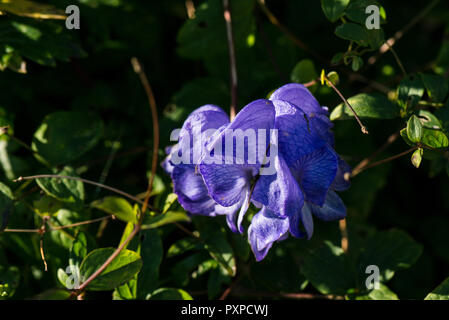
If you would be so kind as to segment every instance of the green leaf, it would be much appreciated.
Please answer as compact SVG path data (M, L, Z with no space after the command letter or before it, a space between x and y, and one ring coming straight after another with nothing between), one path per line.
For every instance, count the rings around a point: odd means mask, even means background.
M62 111L47 115L35 133L32 142L32 147L37 153L37 158L43 162L47 162L54 166L70 162L77 159L96 145L103 134L103 122L99 117L91 113Z
M53 289L47 290L33 297L34 300L65 300L69 299L71 294L68 290L61 289L57 288L59 289Z
M370 94L362 93L348 99L348 101L354 109L360 118L392 119L399 116L399 109L384 96L379 94ZM330 116L330 120L344 120L353 118L353 112L343 103L341 103L333 110Z
M115 216L122 221L136 223L137 221L137 217L135 212L131 204L125 199L120 197L112 196L108 196L102 199L91 202L91 206L107 213Z
M147 300L193 300L193 298L185 291L181 289L167 288L160 288L156 290L153 293L147 297Z
M183 211L167 211L169 212L159 214L155 216L151 217L145 217L144 224L143 222L142 228L143 230L157 228L164 225L179 222L189 222L190 220L189 216Z
M227 271L220 267L216 267L210 272L207 284L208 298L211 299L215 299L219 297L222 292L222 288L223 284L230 284L231 282L231 278L227 272Z
M449 300L449 278L447 278L435 289L430 293L426 296L425 300Z
M28 17L38 19L56 19L63 20L67 18L63 11L49 5L36 2L28 0L16 0L12 1L8 0L0 0L0 11L4 11L12 13L16 15Z
M104 271L87 286L87 290L100 291L104 291L111 290L123 284L131 279L135 274L139 272L142 266L142 261L139 255L135 252L125 249L120 252L120 253L106 268ZM81 277L85 280L103 265L103 264L111 255L115 250L115 248L100 248L102 249L97 249L89 253L85 258L81 264L80 269Z
M139 252L142 259L143 265L142 269L138 276L137 287L137 299L145 299L148 293L156 289L159 276L159 269L163 256L163 250L162 241L157 230L149 230L143 232L143 239L141 240Z
M0 265L0 300L10 298L14 295L15 291L19 285L20 277L20 273L18 268L14 266L4 266Z
M0 234L7 227L10 215L11 215L13 208L13 196L12 192L9 187L4 184L0 182Z
M445 148L449 146L449 141L447 137L442 131L424 128L423 129L423 136L421 140L423 144L436 149Z
M386 15L385 17L385 12L376 0L352 0L345 11L345 15L351 20L360 24L364 25L368 16L365 11L369 5L376 5L379 7L380 19L380 24L385 23Z
M359 268L362 278L366 277L365 271L368 265L374 265L378 267L380 271L380 281L385 282L391 279L396 271L401 269L408 268L415 263L421 254L423 246L417 243L406 233L403 231L394 229L392 230L379 232L367 239L363 250L359 258Z
M425 90L422 82L420 77L414 76L410 76L403 79L400 83L397 90L398 102L399 106L403 109L412 108L416 105L423 95Z
M417 116L413 115L412 115L408 121L407 124L407 135L410 141L414 143L417 143L421 141L423 134L423 128L421 122Z
M423 154L423 149L421 148L419 148L413 152L411 159L412 164L418 169L421 163Z
M71 250L70 249L69 265L80 266L81 263L87 254L88 250L87 238L85 233L83 232L79 232L73 242Z
M357 71L363 66L363 59L357 56L354 56L352 60L352 62L351 66L352 70L356 72Z
M310 81L314 80L318 78L318 74L315 68L313 61L309 59L303 59L296 64L290 76L291 81L299 83L306 83ZM309 88L309 90L313 92L317 88L317 84Z
M35 180L40 188L47 194L55 198L60 201L74 203L83 203L85 195L83 182L77 180L58 178L40 178ZM66 176L76 176L74 169L70 167L66 166L63 170L57 173L57 175Z
M351 0L321 0L321 6L324 13L328 20L332 22L336 22L343 14L350 1Z
M428 96L435 102L443 102L449 90L447 79L442 76L438 75L426 74L420 74L423 83L427 91Z
M347 291L355 286L354 276L351 272L352 267L347 257L341 248L334 245L330 241L325 241L323 246L319 248L310 251L306 251L301 266L301 271L304 275L321 294L346 294Z
M353 41L361 45L365 45L367 42L367 34L365 28L358 24L352 23L347 23L337 26L337 27L335 31L335 34L339 37L346 40Z
M218 224L202 219L204 217L197 217L194 221L197 228L200 233L200 237L204 240L205 249L208 251L212 258L216 260L228 273L231 276L235 276L236 272L236 264L234 255L233 250L226 237L226 233L225 229L219 226Z
M371 290L368 294L362 296L358 296L357 295L356 300L399 300L398 296L393 292L385 285L381 283L379 285L379 289L375 289Z
M198 240L191 237L187 238L184 238L177 241L169 247L167 254L167 258L175 257L184 253L191 250L202 248L203 246Z

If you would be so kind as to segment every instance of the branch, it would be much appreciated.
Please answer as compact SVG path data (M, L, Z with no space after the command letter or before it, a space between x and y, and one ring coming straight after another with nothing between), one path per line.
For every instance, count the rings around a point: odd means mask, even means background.
M231 122L235 118L236 114L237 104L237 97L238 85L237 72L235 52L234 40L232 26L231 10L230 9L229 0L223 0L224 13L224 17L226 24L227 37L229 57L230 64L231 92L230 118Z
M401 157L410 153L418 149L418 147L414 147L391 157L381 160L365 166L361 168L355 173L351 173L352 178L353 177L357 175L363 171L370 168L386 163Z
M376 151L370 156L364 159L352 170L351 175L351 176L355 176L362 171L364 167L365 167L371 162L382 152L393 143L396 141L400 134L400 130L399 130L388 137L387 141Z
M350 109L354 115L354 116L361 128L362 133L367 134L368 134L368 130L367 129L363 124L359 118L357 114L353 108L347 100L342 94L336 87L332 82L327 76L323 75L324 79L329 83L332 88L340 97L343 101Z
M138 203L143 204L144 202L138 198L131 195L123 191L103 184L93 181L77 177L61 175L47 174L42 174L44 175L39 175L20 177L12 181L15 182L20 182L24 180L30 180L46 178L55 178L73 180L80 181L84 183L89 184L106 189L113 192L121 195L133 201ZM154 211L160 211L157 209L152 207L148 207Z
M78 289L72 292L71 297L79 296L89 284L91 282L104 271L107 267L120 253L141 229L141 227L146 210L147 210L148 204L157 167L159 139L159 127L157 115L157 110L154 96L151 87L140 63L137 58L132 58L131 61L134 70L139 76L148 98L152 114L153 124L153 144L152 167L145 199L142 205L141 213L138 221L133 230L126 239L103 264L100 268L93 273Z
M403 36L403 35L413 27L423 18L438 4L440 0L434 0L428 5L416 16L405 26L400 30L396 32L394 36L388 39L380 48L377 54L372 56L368 60L368 65L372 65L376 63L380 56L392 48L398 40L399 41Z
M326 65L329 64L328 60L312 49L306 44L291 32L288 28L283 25L265 5L263 0L257 0L258 5L267 17L271 23L277 27L293 42L300 48L313 56L318 60Z

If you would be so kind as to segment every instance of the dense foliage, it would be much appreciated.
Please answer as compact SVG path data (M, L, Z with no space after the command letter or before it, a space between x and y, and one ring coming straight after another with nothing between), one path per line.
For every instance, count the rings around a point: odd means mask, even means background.
M230 0L238 82L238 110L257 99L270 97L274 90L289 82L305 84L321 105L329 107L337 154L352 167L349 189L339 193L346 207L347 219L329 222L314 220L314 234L309 241L291 237L275 244L261 262L255 260L246 234L233 233L227 226L225 216L209 217L188 214L173 191L173 182L161 166L173 129L180 128L190 113L205 104L215 104L227 112L232 96L228 43L222 0L181 0L159 1L119 0L0 0L0 167L0 299L65 299L77 297L87 299L215 299L222 296L232 298L273 298L321 296L352 299L449 299L449 196L449 8L446 2L437 0L411 5L410 1L340 0L296 0L290 1ZM160 138L153 134L154 119L141 83L130 62L132 56L141 59L156 99ZM65 8L76 3L81 13L80 29L67 30ZM367 5L379 7L380 28L368 30L365 25ZM380 287L367 289L368 266L378 266ZM370 133L363 135L353 113L334 89L341 91ZM157 174L151 174L154 143L159 138ZM259 209L251 205L242 223L246 230ZM148 209L144 203L149 179L153 182ZM103 264L115 252L118 256L108 265ZM94 274L86 287L81 285ZM107 268L94 275L102 265Z

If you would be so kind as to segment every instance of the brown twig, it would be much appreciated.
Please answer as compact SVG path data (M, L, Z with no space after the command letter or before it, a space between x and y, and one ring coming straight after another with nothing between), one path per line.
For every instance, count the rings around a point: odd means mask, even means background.
M45 232L52 231L56 231L80 226L94 223L112 218L112 216L107 216L99 218L90 220L88 220L68 225L66 225L55 227L51 226L50 228L46 228ZM42 233L42 227L39 229L5 229L4 232L17 233Z
M153 144L152 167L145 199L143 202L140 216L132 231L128 236L113 253L103 264L100 268L93 273L86 281L82 283L78 289L72 292L71 297L77 296L84 291L87 286L107 268L107 267L121 252L140 230L146 210L149 206L148 204L157 167L157 163L159 140L159 127L155 99L151 87L140 63L137 58L132 58L131 61L134 70L139 76L148 98L150 107L152 112L153 124Z
M357 173L354 174L354 173L350 175L353 177L366 170L367 169L386 163L401 157L410 153L418 149L418 147L417 146L409 149L391 157L381 160L378 161L367 165L362 168L359 169Z
M351 177L357 175L365 167L370 163L381 153L393 143L396 141L400 134L400 130L399 130L388 137L387 141L377 150L371 155L368 157L364 159L355 167L354 168L351 173Z
M40 252L41 258L43 262L44 266L44 270L45 272L48 271L48 267L47 262L45 257L44 248L44 236L47 231L47 221L49 220L49 216L44 216L43 219L41 227L38 232L39 232L40 236Z
M230 67L230 78L231 94L230 117L231 122L235 118L237 111L237 98L238 84L237 71L235 51L234 38L232 26L232 19L230 7L229 0L223 0L224 13L224 17L226 25L228 48Z
M47 174L42 174L44 175L39 175L20 177L12 181L15 182L19 182L25 180L31 180L47 178L55 178L73 180L80 181L84 183L89 184L100 187L113 192L121 195L135 202L142 204L144 203L143 201L121 190L93 181L82 178L70 176L61 175ZM151 210L158 211L156 208L149 207Z
M294 43L301 49L315 57L316 59L325 64L329 64L329 61L311 48L296 36L285 26L281 23L267 7L262 0L257 0L258 5L267 17L272 24L278 28Z
M368 134L368 130L367 129L363 124L355 111L348 101L336 87L328 77L324 75L324 78L329 84L332 88L339 96L343 101L350 109L354 115L355 118L359 125L360 125L362 133L367 134Z
M131 60L132 65L135 72L139 77L146 93L148 100L152 115L153 129L153 149L151 171L151 175L150 175L146 194L144 202L142 208L142 215L146 212L153 185L154 178L156 173L158 163L159 135L159 128L157 108L155 98L150 84L146 75L143 70L142 66L137 58L133 57Z
M379 49L378 54L371 56L368 60L368 66L372 65L376 63L380 56L392 48L398 40L399 41L403 36L403 35L413 27L424 17L438 4L440 0L434 0L429 4L416 16L406 25L400 30L395 33L393 37L389 38Z
M5 135L7 136L18 144L23 147L29 151L33 153L37 153L38 152L34 150L23 141L18 138L14 136L9 134L8 131L10 126L9 125L7 126L0 127L0 135Z
M348 248L349 244L348 239L348 234L347 227L346 218L339 220L339 227L341 235L341 246L342 250L346 253L348 252Z

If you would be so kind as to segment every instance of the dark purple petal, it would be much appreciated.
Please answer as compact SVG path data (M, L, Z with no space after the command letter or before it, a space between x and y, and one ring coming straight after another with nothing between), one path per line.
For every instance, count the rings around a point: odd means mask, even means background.
M290 232L294 237L310 239L313 233L313 219L311 209L309 204L305 203L301 210L297 214L290 218L290 229L289 227ZM301 226L302 226L304 230L303 232Z
M257 181L252 195L252 199L264 205L280 217L290 217L295 215L300 212L304 202L303 195L298 184L287 165L281 156L277 156L275 159L275 164L276 174L272 175L261 175Z
M315 216L321 220L326 221L333 221L342 219L346 217L346 209L344 204L340 197L333 191L329 189L324 205L321 207L315 205L311 205L312 212Z
M328 146L326 145L321 148L303 157L295 166L293 170L298 179L305 196L305 201L321 206L324 203L327 192L335 178L337 172L338 158L334 151Z
M285 85L278 89L270 96L270 100L283 100L288 102L300 108L308 114L328 114L327 110L321 107L319 103L306 87L301 84L295 83L292 83Z
M257 261L261 261L266 255L272 246L273 242L285 239L287 233L289 228L289 219L287 218L281 219L264 206L253 218L250 226L248 230L248 236L251 247Z
M324 146L326 142L317 132L309 121L305 113L287 102L279 100L274 100L273 103L275 105L276 113L275 128L278 129L278 148L280 153L289 167L293 167L301 158Z
M215 210L215 202L208 196L207 189L200 174L195 173L195 165L190 165L180 164L175 166L172 173L172 178L174 186L174 192L177 194L179 202L185 210L193 214L207 215L211 216L215 215L214 208Z
M219 204L226 207L234 205L235 203L243 201L246 193L250 188L251 181L258 173L261 164L258 160L255 164L249 163L237 164L236 151L236 139L231 139L232 154L227 154L226 150L223 146L228 142L226 138L229 133L239 129L243 131L249 129L257 132L259 128L268 131L274 127L274 121L275 111L271 102L267 100L256 100L248 105L239 112L233 122L228 125L221 133L208 143L207 148L207 152L212 151L215 147L219 148L223 151L220 156L214 156L220 160L218 164L208 164L204 158L198 168L203 177L211 197ZM267 145L269 141L269 135L267 133L264 145ZM248 147L247 142L244 146ZM258 157L256 154L256 161Z
M349 174L351 173L351 169L349 165L343 160L339 157L338 160L338 167L336 176L330 188L336 191L342 191L347 190L350 186L350 181L345 179L345 174Z
M212 164L208 165L204 164L199 165L199 170L203 178L210 196L219 204L226 207L230 207L243 199L245 192L250 189L250 183L253 175L257 174L251 166L235 165L230 165L222 164L218 165Z

